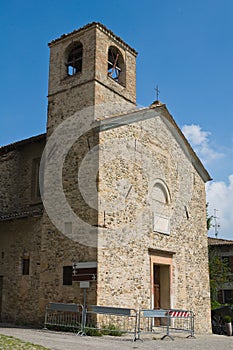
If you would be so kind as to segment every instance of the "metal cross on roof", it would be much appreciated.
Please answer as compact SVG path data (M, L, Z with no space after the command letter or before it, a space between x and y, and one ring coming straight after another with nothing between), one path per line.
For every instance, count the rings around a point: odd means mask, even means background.
M157 84L155 89L156 93L156 99L158 102L159 98L159 95L160 91L158 86Z

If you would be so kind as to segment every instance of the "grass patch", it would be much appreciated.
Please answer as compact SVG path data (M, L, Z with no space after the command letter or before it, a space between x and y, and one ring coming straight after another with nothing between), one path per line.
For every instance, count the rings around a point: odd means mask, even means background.
M42 346L27 342L25 342L19 339L9 336L7 336L0 334L0 349L3 350L51 350Z

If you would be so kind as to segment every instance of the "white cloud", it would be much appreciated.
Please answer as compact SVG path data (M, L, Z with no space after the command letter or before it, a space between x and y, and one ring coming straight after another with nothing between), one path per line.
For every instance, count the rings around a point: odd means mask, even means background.
M229 176L229 183L227 184L221 181L217 182L207 183L206 187L207 195L207 202L209 203L208 210L209 215L214 215L214 209L217 209L216 216L218 217L217 221L220 225L219 231L218 238L222 238L233 239L233 174ZM210 231L210 235L214 237L214 227Z
M220 172L223 178L224 171L226 177L226 171L232 175L228 176L227 181L215 181L207 183L206 187L208 208L208 214L214 216L214 211L216 208L217 224L221 224L218 230L218 238L224 238L233 240L233 177L231 163L232 165L232 150L225 148L225 154L219 152L219 150L211 143L211 133L208 131L203 131L199 125L191 125L185 125L182 127L182 131L190 143L197 154L205 165L212 166L214 172ZM209 234L213 237L215 233L215 228L211 227ZM215 162L224 156L224 160ZM211 224L215 224L213 220Z
M221 158L224 156L223 154L218 152L210 145L210 141L209 136L210 138L211 133L207 131L203 131L199 125L196 125L192 124L190 125L185 125L182 127L182 131L200 158L205 164L209 163L214 160Z
M194 146L204 144L208 142L208 137L211 133L210 132L202 131L200 126L192 124L193 125L185 125L182 127L182 131L186 137L193 145Z

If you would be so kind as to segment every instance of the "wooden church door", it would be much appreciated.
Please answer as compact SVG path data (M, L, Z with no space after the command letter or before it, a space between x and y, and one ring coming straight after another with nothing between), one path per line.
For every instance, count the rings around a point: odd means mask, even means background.
M154 265L154 308L160 308L160 266L158 265Z

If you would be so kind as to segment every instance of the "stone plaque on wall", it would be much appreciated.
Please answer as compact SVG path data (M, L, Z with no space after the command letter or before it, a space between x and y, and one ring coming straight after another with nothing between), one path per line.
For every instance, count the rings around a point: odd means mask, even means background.
M154 231L165 234L170 234L170 218L165 216L157 215L155 212L154 216L153 231Z

